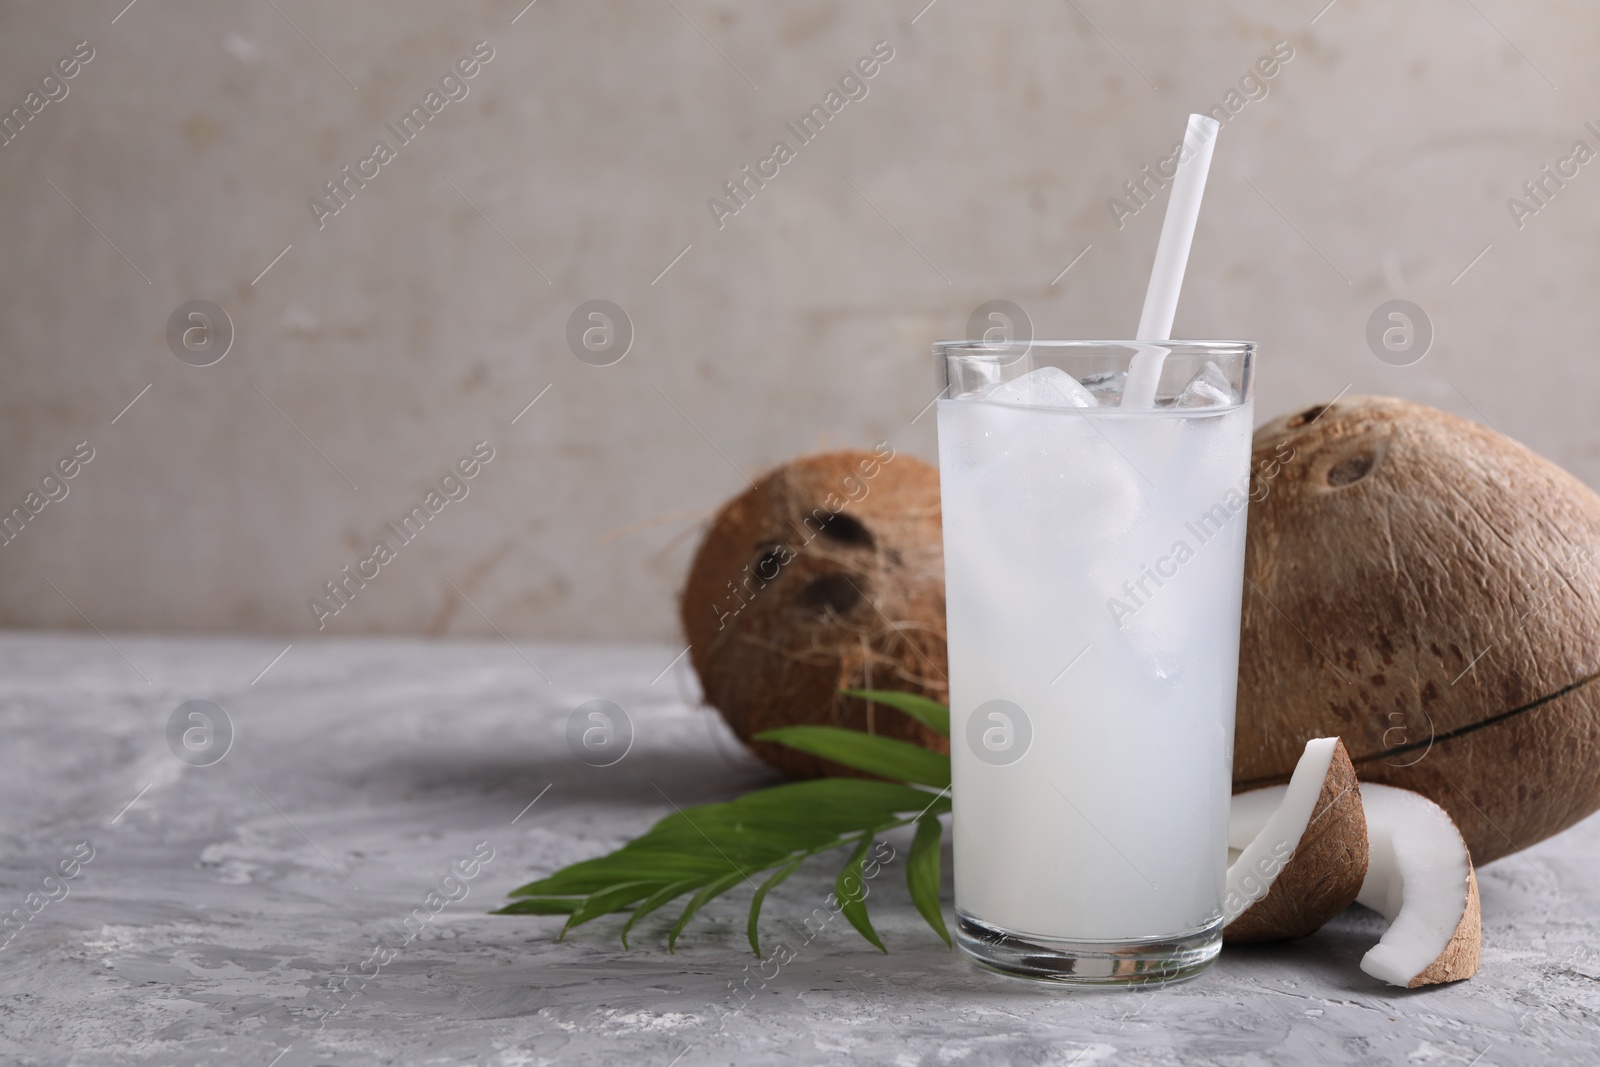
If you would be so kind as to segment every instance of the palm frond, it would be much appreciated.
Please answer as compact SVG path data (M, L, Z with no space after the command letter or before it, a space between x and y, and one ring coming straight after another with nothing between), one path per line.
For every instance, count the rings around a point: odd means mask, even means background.
M758 923L765 896L810 858L826 851L854 846L835 883L840 911L861 935L880 950L887 951L868 918L863 891L867 853L880 833L915 823L916 829L907 865L907 883L918 911L947 945L950 939L939 908L941 815L950 811L950 758L904 742L835 727L801 726L771 730L757 736L880 777L876 779L822 778L751 791L731 801L681 809L657 822L648 832L610 853L576 863L511 891L512 900L496 913L566 915L561 935L603 916L628 912L622 942L641 919L680 898L691 896L668 933L669 951L701 908L717 897L746 883L753 888L746 934L753 952L760 956ZM890 691L846 691L900 710L948 736L948 709L926 698Z

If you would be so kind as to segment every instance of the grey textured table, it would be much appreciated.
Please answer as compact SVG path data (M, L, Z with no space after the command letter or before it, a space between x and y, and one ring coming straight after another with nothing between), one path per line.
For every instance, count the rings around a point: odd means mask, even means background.
M527 878L617 845L678 805L715 801L768 780L694 696L692 679L672 647L521 646L383 641L298 642L277 662L283 643L14 634L0 637L0 887L4 910L24 909L0 955L0 1062L54 1064L560 1064L884 1063L1191 1064L1326 1063L1495 1064L1600 1061L1600 821L1480 871L1486 941L1481 974L1458 986L1409 993L1380 986L1357 969L1381 922L1356 907L1309 941L1226 953L1208 975L1168 990L1106 993L1050 990L981 973L942 947L911 909L895 862L875 881L869 902L891 955L879 955L837 918L804 946L791 932L831 889L832 862L803 869L767 901L764 929L799 952L741 1011L729 985L753 973L743 935L745 894L710 905L674 956L664 949L664 916L622 951L615 924L603 920L556 944L560 919L484 915ZM599 769L576 760L565 743L568 713L589 698L613 699L631 714L636 741L620 763ZM180 763L166 740L172 711L190 699L224 707L236 733L224 759L206 767ZM95 850L88 863L69 863L82 840ZM362 964L409 939L385 965ZM77 876L47 880L64 859ZM462 861L473 878L442 881Z

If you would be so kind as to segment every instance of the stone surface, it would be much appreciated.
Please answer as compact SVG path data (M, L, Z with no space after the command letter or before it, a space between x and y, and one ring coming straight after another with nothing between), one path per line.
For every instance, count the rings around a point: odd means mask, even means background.
M832 862L815 862L775 892L764 909L764 937L798 952L741 1011L728 986L755 972L743 936L744 894L710 904L672 956L664 949L665 916L620 948L616 922L599 921L557 944L558 919L484 915L527 878L619 844L677 806L713 801L770 780L735 745L713 713L694 705L693 684L671 646L521 646L370 641L298 642L263 674L282 643L11 634L0 637L0 895L11 910L82 840L94 858L0 950L0 1062L24 1064L489 1064L1061 1064L1504 1064L1592 1061L1597 1044L1600 823L1595 820L1481 871L1485 935L1482 973L1467 983L1420 992L1390 990L1360 972L1357 963L1382 923L1356 907L1301 944L1229 950L1201 979L1160 991L1093 993L1046 989L982 973L942 947L911 909L895 861L875 880L868 904L892 954L880 956L837 919L806 944L795 929L831 889ZM468 888L341 1007L323 991L329 980L354 972L440 880L481 841L494 851ZM565 742L568 713L597 697L624 707L635 729L631 750L610 768L582 764ZM212 766L185 766L169 749L165 729L174 709L188 700L216 701L235 727L233 746Z
M965 335L975 308L997 298L1022 306L1039 336L1125 337L1137 323L1166 194L1117 222L1107 204L1170 152L1188 112L1230 103L1175 324L1179 336L1259 339L1258 414L1263 420L1340 394L1397 394L1488 423L1600 485L1600 362L1590 357L1600 256L1600 168L1561 162L1600 119L1600 6L1583 0L1382 3L1371 0L1086 0L1005 4L918 0L674 1L429 0L0 2L0 113L8 114L78 40L95 58L0 153L0 353L0 507L8 511L79 440L98 451L65 500L48 505L0 558L0 622L88 630L73 605L103 630L312 632L307 603L481 437L500 450L492 466L328 630L496 637L448 578L508 634L667 640L698 521L760 470L807 450L887 439L905 453L933 458L931 340ZM320 228L307 207L480 39L496 50L470 87ZM168 315L195 298L226 308L238 340L215 367L185 366L166 347ZM568 317L596 297L623 306L636 330L631 352L612 367L585 366L567 347ZM1413 366L1391 366L1368 349L1369 318L1389 299L1413 300L1433 322L1434 350ZM807 145L786 132L880 39L896 55ZM798 155L719 228L706 203L782 138ZM1518 222L1507 203L1539 178L1549 201ZM1295 51L1269 82L1245 80L1281 39Z

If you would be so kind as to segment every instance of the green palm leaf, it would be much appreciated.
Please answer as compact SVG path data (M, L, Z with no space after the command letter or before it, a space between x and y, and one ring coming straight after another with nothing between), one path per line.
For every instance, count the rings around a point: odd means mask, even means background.
M942 828L937 816L930 814L919 818L908 858L906 871L908 888L914 905L929 925L949 946L951 939L943 919L939 898L941 877L941 849Z
M754 953L760 957L760 950L758 936L758 920L762 905L768 892L788 878L800 865L806 857L802 856L781 868L762 883L754 895L749 910L747 924L747 937Z
M584 897L535 897L531 896L514 900L511 904L497 910L494 914L518 914L561 915L570 914L583 904Z
M831 726L815 725L798 725L765 731L754 735L753 740L777 742L797 750L821 757L854 769L896 780L943 788L950 784L950 757L904 741Z
M950 737L949 712L948 707L928 698L914 694L894 691L849 689L841 692L846 695L895 708L912 717L946 738Z
M627 937L628 933L637 922L671 901L695 888L697 884L693 879L670 883L637 905L621 931L621 940L624 948L628 948Z
M637 922L686 894L692 894L668 932L669 951L700 909L722 894L764 875L751 900L746 931L753 952L759 955L758 923L765 898L807 859L823 852L854 846L835 883L840 912L863 937L881 951L887 951L867 916L865 861L879 833L913 824L917 825L907 863L907 882L914 905L937 934L950 943L939 907L941 816L949 812L950 758L898 740L833 727L803 726L771 730L757 737L826 758L880 778L819 778L756 790L727 802L678 809L658 822L644 834L608 854L575 863L515 889L500 914L566 915L562 933L607 914L630 912L621 933L623 945ZM851 694L896 708L948 736L948 710L925 697L875 690L850 690Z
M836 879L835 893L843 914L859 933L882 952L887 953L886 948L872 926L866 910L865 899L868 889L863 873L864 860L875 835L873 829L868 829L860 835L857 846Z
M657 881L637 881L623 883L592 894L583 900L579 906L571 912L557 939L564 938L568 930L599 917L628 908L654 892L661 884Z
M744 871L735 871L704 887L690 900L669 933L668 943L669 951L674 949L677 938L693 916L704 904L746 878Z

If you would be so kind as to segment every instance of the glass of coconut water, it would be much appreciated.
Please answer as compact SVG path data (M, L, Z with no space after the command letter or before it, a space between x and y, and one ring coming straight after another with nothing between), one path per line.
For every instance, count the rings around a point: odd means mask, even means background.
M1251 445L1253 344L1240 341L956 341L934 345L949 381L938 415L949 653L955 887L959 945L976 962L1007 974L1074 983L1169 982L1208 967L1220 949ZM1122 402L1129 369L1155 384L1154 399Z

